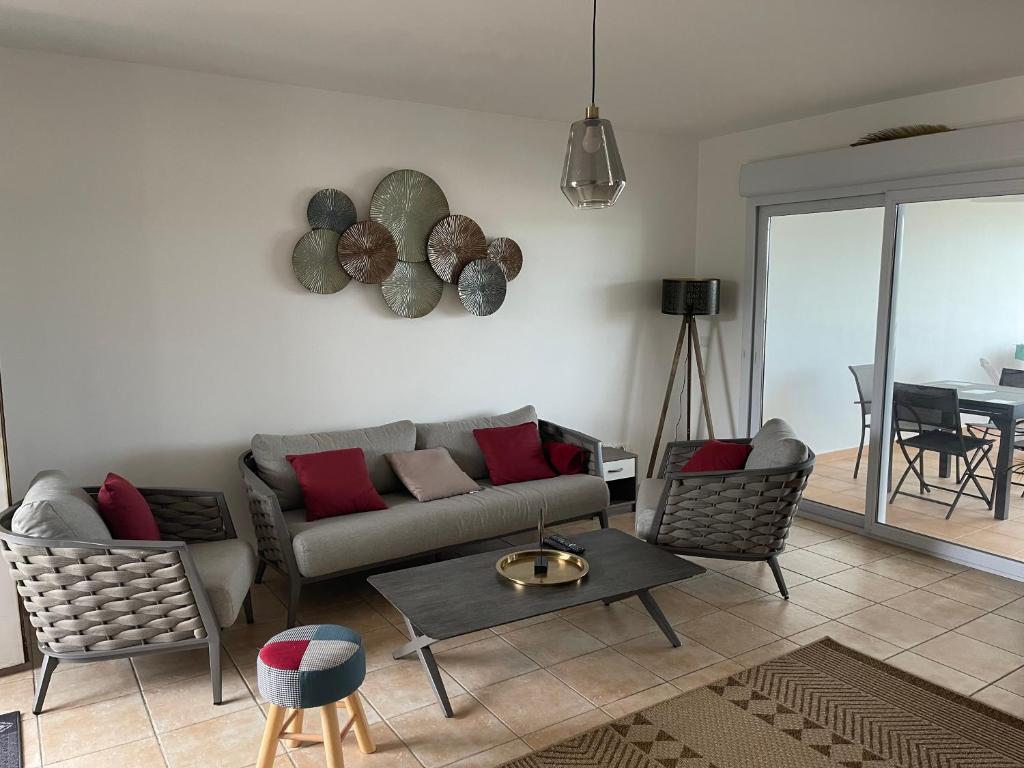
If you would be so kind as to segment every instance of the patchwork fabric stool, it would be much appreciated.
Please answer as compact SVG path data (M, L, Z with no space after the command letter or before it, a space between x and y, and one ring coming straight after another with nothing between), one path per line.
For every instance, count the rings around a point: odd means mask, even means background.
M343 768L342 737L354 727L359 748L364 753L373 753L375 749L358 691L365 677L365 656L360 635L351 629L334 625L307 625L289 629L274 636L260 650L257 665L258 689L270 707L256 768L272 768L279 739L292 748L309 742L324 743L328 768ZM302 732L304 709L320 708L323 735ZM337 707L345 707L348 716L345 726L339 727Z

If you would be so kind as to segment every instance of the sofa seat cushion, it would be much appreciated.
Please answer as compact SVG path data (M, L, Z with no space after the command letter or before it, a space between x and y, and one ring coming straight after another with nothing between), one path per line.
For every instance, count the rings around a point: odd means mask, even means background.
M221 628L234 624L247 594L254 580L256 567L256 558L250 545L245 541L236 538L216 541L193 543L188 547Z
M515 426L527 422L537 422L537 415L534 406L528 405L508 413L454 421L431 423L419 423L415 425L417 449L441 447L446 448L459 467L472 478L477 480L488 477L488 470L483 453L472 431L478 429Z
M642 481L639 488L635 508L635 532L638 537L650 541L650 532L654 522L654 517L667 481L666 479L647 478Z
M288 435L257 434L252 438L251 449L260 476L276 494L283 510L303 507L301 489L294 471L286 457L290 455L311 454L349 448L362 448L370 476L376 490L381 493L401 492L403 487L384 457L388 453L413 450L416 442L416 426L410 421L400 421L380 426L356 430Z
M13 532L20 535L53 540L95 542L109 541L112 537L99 512L96 502L81 488L73 484L65 474L57 470L44 470L34 477L22 503L13 516L11 526Z
M480 492L422 503L407 494L390 494L383 497L389 508L378 512L359 513L308 523L302 510L292 510L285 513L299 570L305 577L316 577L340 571L354 569L473 541L496 537L536 527L539 508L546 504L549 524L603 510L609 503L608 489L602 478L589 475L571 475L494 487L484 480Z

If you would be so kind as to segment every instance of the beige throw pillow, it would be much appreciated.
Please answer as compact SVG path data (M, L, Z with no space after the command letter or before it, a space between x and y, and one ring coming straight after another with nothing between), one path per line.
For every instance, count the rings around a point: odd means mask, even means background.
M451 497L482 490L456 463L446 448L438 447L428 449L386 454L387 459L395 473L412 495L422 502Z

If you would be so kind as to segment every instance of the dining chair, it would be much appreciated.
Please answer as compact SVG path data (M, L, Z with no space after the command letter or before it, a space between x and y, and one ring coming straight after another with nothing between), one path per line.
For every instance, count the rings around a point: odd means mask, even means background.
M992 510L992 495L985 492L976 472L993 447L994 440L964 433L960 419L959 397L956 389L924 385L917 385L896 382L894 386L893 399L893 414L896 442L907 462L907 466L889 499L891 504L901 494L944 505L942 501L923 495L934 490L954 492L951 488L929 484L924 477L924 454L928 451L964 459L964 470L952 502L948 506L946 519L950 518L961 498L966 495L983 500ZM915 494L900 490L911 472L916 476L921 493ZM965 492L970 481L977 489L981 496Z
M847 366L855 379L858 399L853 403L860 406L861 418L859 445L853 474L853 478L857 479L865 443L865 436L870 431L871 401L871 395L873 384L873 364Z
M999 386L1018 388L1024 389L1024 370L1012 368L1003 368L1000 374L998 382ZM984 438L999 437L1000 433L999 428L991 419L985 422L966 425L970 435ZM1024 422L1018 422L1015 426L1015 434L1014 451L1024 451ZM996 469L989 455L986 461L994 479L996 474ZM1020 476L1022 472L1011 467L1011 475ZM1015 485L1024 485L1020 480L1010 480ZM957 473L959 478L959 464L957 465ZM1024 490L1020 496L1024 499Z

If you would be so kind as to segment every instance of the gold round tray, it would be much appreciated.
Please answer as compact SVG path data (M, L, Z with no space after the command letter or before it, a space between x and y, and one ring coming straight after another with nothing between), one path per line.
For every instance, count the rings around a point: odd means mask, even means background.
M577 555L553 549L529 549L511 553L498 560L496 564L496 570L503 577L517 584L528 586L547 586L571 583L581 580L589 571L589 565L586 559ZM534 564L538 554L543 554L547 560L547 573L542 575L534 574Z

